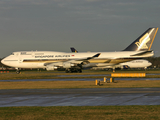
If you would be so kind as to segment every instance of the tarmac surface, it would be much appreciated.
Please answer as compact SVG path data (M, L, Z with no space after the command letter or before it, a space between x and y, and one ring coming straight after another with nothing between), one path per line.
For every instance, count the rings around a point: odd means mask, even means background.
M115 105L119 106L124 105L160 105L160 88L88 88L84 89L31 89L11 90L0 90L0 107L21 106L102 106Z
M70 78L66 79L23 79L9 80L0 80L0 82L13 82L28 81L95 81L96 79L97 78ZM131 80L160 80L160 78L114 78L114 80L128 80L126 81ZM99 78L97 79L103 81L105 79L103 78ZM109 80L109 78L106 79Z
M18 79L14 80L16 79L12 80L0 80L0 82L13 82L28 81L95 81L96 79L97 78L67 78L63 79L65 78L61 78L59 79ZM89 77L98 76L102 76L107 77L105 76L110 76L110 74L104 74L106 75L102 74L96 75L92 74L90 75L59 75L56 77L87 77L91 76ZM116 80L160 80L160 78L113 78ZM98 78L98 80L104 81L103 80L103 78ZM146 74L149 75L160 75L158 74ZM110 79L108 78L107 78L108 80ZM12 72L11 74L13 74Z

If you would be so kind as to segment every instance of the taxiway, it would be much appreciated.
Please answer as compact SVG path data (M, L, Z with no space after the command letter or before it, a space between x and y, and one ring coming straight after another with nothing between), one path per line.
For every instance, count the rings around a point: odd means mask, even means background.
M6 90L0 90L0 107L19 106L100 106L117 105L121 106L122 105L160 105L160 89L158 88L87 88L85 89L36 89Z

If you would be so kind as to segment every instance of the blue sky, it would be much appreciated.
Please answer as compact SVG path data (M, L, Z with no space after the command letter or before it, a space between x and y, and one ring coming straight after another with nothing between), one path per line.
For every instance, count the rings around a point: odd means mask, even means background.
M124 49L145 31L150 27L160 27L160 0L133 0L135 1L128 0L0 0L0 59L10 54L14 51L28 51L32 50L45 51L57 51L70 52L70 47L75 47L79 51L83 52L88 51L118 51ZM160 56L160 30L159 30L156 37L154 42L152 48L155 52L155 56Z

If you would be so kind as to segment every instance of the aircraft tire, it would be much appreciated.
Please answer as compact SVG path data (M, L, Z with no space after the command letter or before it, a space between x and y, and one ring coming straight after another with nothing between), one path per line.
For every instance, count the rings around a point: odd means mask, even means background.
M78 69L78 73L82 73L82 70L80 69Z
M20 74L20 71L16 71L17 74Z
M66 73L71 73L72 72L71 69L66 69Z

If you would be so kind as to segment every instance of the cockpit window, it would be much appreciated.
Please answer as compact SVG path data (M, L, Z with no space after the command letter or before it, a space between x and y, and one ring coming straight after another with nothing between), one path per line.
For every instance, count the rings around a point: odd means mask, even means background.
M14 55L14 53L10 54L13 55Z

